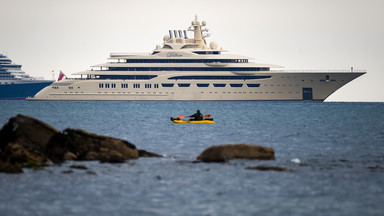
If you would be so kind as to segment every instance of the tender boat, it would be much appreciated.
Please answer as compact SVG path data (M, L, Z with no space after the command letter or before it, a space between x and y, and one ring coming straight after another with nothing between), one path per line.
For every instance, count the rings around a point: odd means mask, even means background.
M192 124L211 124L215 123L212 118L206 118L203 120L190 120L188 119L184 120L177 118L175 118L171 117L171 121L174 123L189 124L189 123Z

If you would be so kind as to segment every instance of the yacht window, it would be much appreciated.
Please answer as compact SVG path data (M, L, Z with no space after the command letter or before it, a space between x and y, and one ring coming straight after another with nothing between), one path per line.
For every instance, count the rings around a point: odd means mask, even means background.
M242 87L244 85L242 84L230 84L231 87Z
M200 87L207 87L210 85L207 83L201 83L199 84L198 82L197 86Z
M101 75L96 79L113 79L132 80L147 80L152 79L158 76L156 75Z
M212 84L215 86L213 87L225 87L227 85L225 84L214 84L216 83Z
M178 86L181 87L188 87L191 85L188 83L179 83Z
M261 85L259 84L247 84L248 87L259 87Z
M161 83L162 87L172 87L175 85L172 83L162 83L162 85Z

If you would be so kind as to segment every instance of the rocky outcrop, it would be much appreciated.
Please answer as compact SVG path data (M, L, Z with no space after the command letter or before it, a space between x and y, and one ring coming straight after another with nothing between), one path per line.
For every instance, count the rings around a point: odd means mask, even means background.
M44 153L47 144L51 137L56 134L58 130L47 124L39 120L26 116L20 114L15 117L12 117L3 127L0 132L0 148L2 152L3 161L5 159L14 163L25 163L29 161L35 161L40 163L44 163L48 159Z
M229 159L233 158L240 159L252 159L267 160L271 160L275 159L274 152L273 148L263 146L244 144L227 144L229 145L224 145L212 146L204 150L196 159L206 162L224 162Z
M139 155L138 151L134 145L126 141L111 137L99 135L87 132L83 130L75 129L67 129L62 132L55 134L50 140L46 148L46 155L55 163L59 163L69 158L75 160L99 160L102 162L123 162L130 159L137 159Z
M140 149L138 150L139 154L139 157L162 157L164 156L155 153Z
M120 163L130 159L135 159L139 157L139 152L133 144L123 140L111 137L90 133L86 131L78 129L67 129L61 132L49 125L39 120L19 114L8 121L0 131L0 172L15 173L22 172L23 165L27 163L32 163L43 164L51 161L55 163L60 163L66 160L98 160L101 162ZM157 154L141 150L142 157L150 157L159 156Z
M285 172L283 171L288 172L292 172L293 170L282 167L275 166L271 166L259 165L260 166L251 167L247 167L244 169L251 170L268 171L274 171Z
M22 173L23 171L20 165L18 164L11 163L7 161L4 161L0 159L0 172L11 173Z

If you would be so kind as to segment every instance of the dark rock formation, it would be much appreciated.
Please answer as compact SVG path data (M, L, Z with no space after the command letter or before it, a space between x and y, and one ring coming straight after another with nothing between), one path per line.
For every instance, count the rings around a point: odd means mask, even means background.
M39 163L43 163L47 161L47 158L44 153L45 148L48 142L52 136L58 132L58 130L47 124L39 120L26 116L20 114L15 117L12 117L7 124L4 125L0 132L0 147L2 154L3 160L9 160L13 163L25 163L29 161L35 161Z
M78 129L67 129L62 132L47 124L39 120L19 114L8 121L0 131L0 172L15 173L22 172L22 168L26 164L36 164L34 167L40 166L51 161L55 163L59 163L65 160L98 160L102 162L112 162L110 163L123 162L129 159L135 159L139 157L139 152L133 144L123 140L91 133ZM141 153L143 157L150 157L161 156L141 149Z
M11 173L23 173L23 171L20 165L11 163L7 161L2 161L0 158L0 172Z
M251 167L246 167L245 169L251 170L268 171L280 171L280 172L284 171L288 172L290 172L294 171L283 167L271 166L259 165L261 166Z
M271 160L275 159L274 155L274 151L272 148L255 145L243 144L230 144L226 145L212 146L204 150L196 159L201 160L204 162L224 162L228 159L232 158L241 159L252 159L267 160Z
M155 153L140 149L138 150L139 154L139 157L162 157L164 156Z
M87 170L88 168L86 166L82 165L71 165L70 168L75 169Z
M46 154L54 163L58 163L62 162L69 157L74 160L99 160L102 162L123 162L129 159L135 159L139 157L138 151L134 145L128 142L123 140L91 133L77 129L67 129L62 132L55 134L49 142L46 148Z

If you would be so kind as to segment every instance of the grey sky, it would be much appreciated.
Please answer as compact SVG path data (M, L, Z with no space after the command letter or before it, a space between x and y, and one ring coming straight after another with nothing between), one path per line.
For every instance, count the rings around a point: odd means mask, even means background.
M346 85L331 96L327 101L384 101L383 71L381 65L384 60L384 1L378 0L219 0L186 1L176 0L66 0L0 0L0 53L6 54L16 62L23 65L23 69L32 76L42 76L48 79L52 77L51 71L55 69L56 75L61 70L68 75L88 69L93 65L106 62L110 52L151 52L158 44L162 44L162 38L171 29L187 29L197 13L200 20L205 20L212 36L207 41L214 41L231 53L254 57L256 62L281 65L288 69L342 69L349 70L352 66L356 69L366 69L368 73Z

